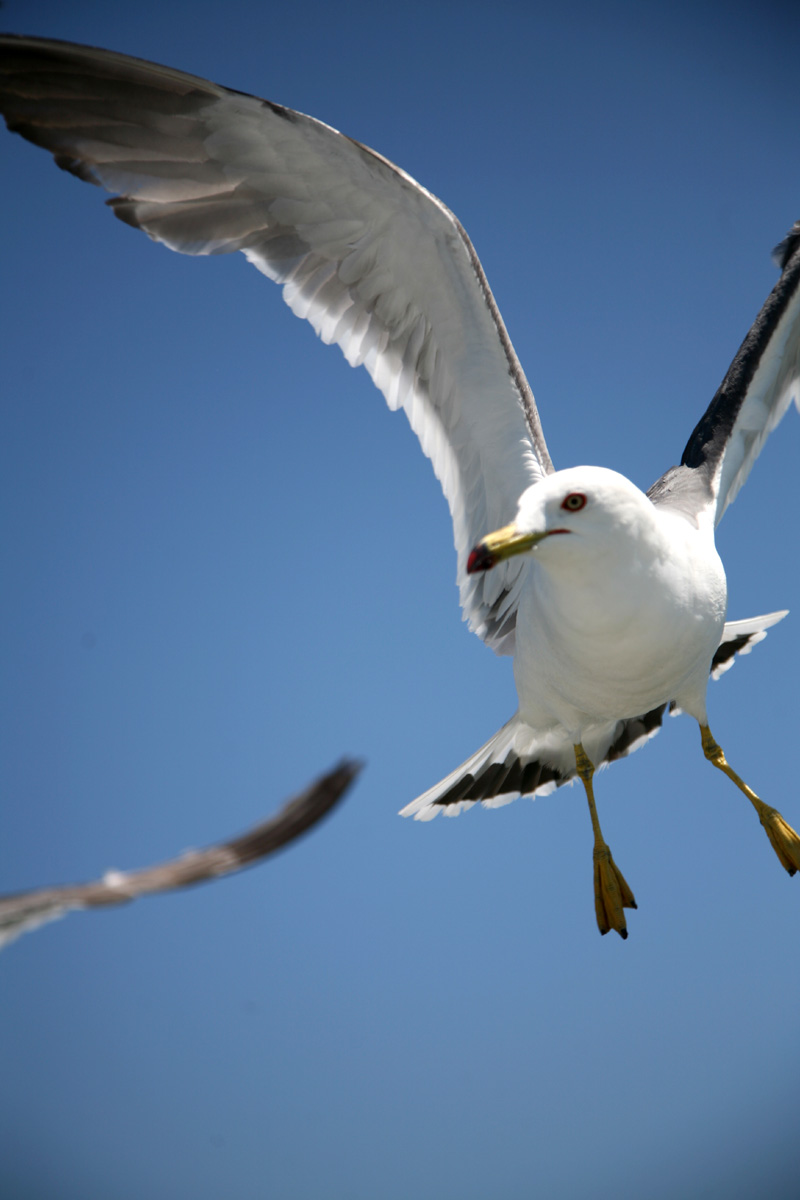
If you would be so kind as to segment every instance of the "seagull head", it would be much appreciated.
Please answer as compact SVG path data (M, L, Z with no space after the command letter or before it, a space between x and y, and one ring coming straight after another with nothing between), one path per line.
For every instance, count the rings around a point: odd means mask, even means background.
M520 498L516 517L510 524L485 536L472 550L468 558L467 573L472 574L489 570L498 563L515 555L540 552L543 543L567 545L586 553L611 553L652 522L653 506L646 496L624 476L607 468L582 466L555 472L528 488Z

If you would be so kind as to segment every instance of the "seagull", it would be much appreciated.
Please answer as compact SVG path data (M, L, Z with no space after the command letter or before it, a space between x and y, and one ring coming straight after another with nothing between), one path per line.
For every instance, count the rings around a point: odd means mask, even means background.
M9 129L51 152L58 166L113 194L107 202L116 217L177 252L199 256L241 251L259 271L282 286L284 300L327 343L338 343L350 365L364 365L392 409L403 408L442 486L453 520L460 602L469 627L499 655L512 655L520 707L513 717L461 766L401 811L418 819L456 814L478 802L491 808L581 779L592 822L595 907L598 929L627 937L626 910L637 904L602 834L594 794L594 771L639 747L658 730L666 709L685 712L698 722L704 757L749 798L783 867L792 875L800 868L800 836L734 772L707 724L707 682L756 644L786 612L726 624L727 580L714 543L714 529L792 400L800 411L800 221L775 251L781 275L680 458L645 494L622 475L597 465L553 468L537 408L475 251L461 224L443 203L386 158L307 115L172 69L104 50L34 38L0 38L0 106Z

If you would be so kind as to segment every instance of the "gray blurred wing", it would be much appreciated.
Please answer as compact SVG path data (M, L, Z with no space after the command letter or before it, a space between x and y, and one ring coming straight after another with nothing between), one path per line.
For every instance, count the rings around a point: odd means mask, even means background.
M235 838L200 850L187 851L178 858L133 871L107 871L101 879L88 883L41 888L17 894L0 896L0 950L21 935L76 910L114 906L126 903L145 895L153 895L207 882L252 866L304 834L338 804L358 774L360 763L345 760L281 808L276 815Z
M110 52L34 39L7 37L0 40L0 106L10 129L51 152L59 166L116 194L109 202L116 216L176 251L200 256L241 250L260 271L283 286L283 297L296 314L309 320L324 341L337 343L351 365L364 365L393 410L402 406L443 487L453 520L461 603L470 626L500 653L513 650L516 609L525 563L518 558L491 572L466 575L468 551L481 537L513 519L520 494L552 469L535 404L474 250L459 222L442 203L386 159L310 117L189 75Z

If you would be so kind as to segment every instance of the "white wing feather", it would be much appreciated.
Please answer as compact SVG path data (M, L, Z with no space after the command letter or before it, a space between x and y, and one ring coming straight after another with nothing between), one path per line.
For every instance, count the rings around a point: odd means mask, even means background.
M58 164L118 195L109 202L118 216L179 253L206 255L241 250L260 271L283 286L284 299L296 314L308 320L325 342L338 344L351 365L364 365L392 408L403 408L442 485L453 519L461 603L470 626L501 654L513 651L515 612L525 561L517 560L486 574L466 575L468 551L484 534L512 520L520 493L552 469L533 399L469 239L448 209L409 176L378 155L314 119L191 76L111 53L32 39L3 39L2 106L9 127L52 151Z

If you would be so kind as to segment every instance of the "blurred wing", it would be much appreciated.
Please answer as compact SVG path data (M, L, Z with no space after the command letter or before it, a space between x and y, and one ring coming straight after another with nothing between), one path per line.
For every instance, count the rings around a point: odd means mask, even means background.
M500 653L512 649L516 608L524 562L515 560L494 571L467 576L467 552L481 537L513 519L521 492L552 470L535 404L474 250L459 222L442 203L386 159L308 116L170 69L105 51L34 39L7 37L0 40L0 105L9 128L52 152L59 166L118 195L108 202L118 217L174 250L189 254L214 254L240 250L265 275L283 285L283 297L297 315L307 318L325 342L337 342L351 365L364 365L392 408L403 407L443 487L453 519L461 603L470 626Z
M78 909L101 908L127 903L141 896L162 893L213 880L251 866L302 835L325 816L341 800L360 770L360 763L345 760L285 805L275 816L233 839L201 850L188 851L178 858L150 867L128 872L110 871L95 882L38 889L14 895L0 896L0 950L21 935Z
M800 412L800 221L774 252L782 274L741 346L711 404L693 432L684 451L681 467L670 470L649 492L656 503L671 503L687 510L711 506L716 525L744 483L769 434L777 427L793 400Z

